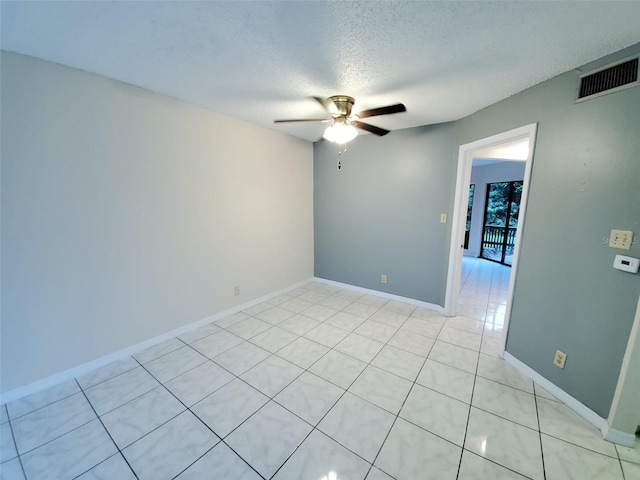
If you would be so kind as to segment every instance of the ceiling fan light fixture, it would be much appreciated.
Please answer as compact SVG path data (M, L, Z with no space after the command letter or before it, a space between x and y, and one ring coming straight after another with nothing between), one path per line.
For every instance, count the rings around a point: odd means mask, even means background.
M331 142L339 144L345 144L354 139L358 134L357 129L352 125L346 123L340 122L336 122L327 128L322 137Z

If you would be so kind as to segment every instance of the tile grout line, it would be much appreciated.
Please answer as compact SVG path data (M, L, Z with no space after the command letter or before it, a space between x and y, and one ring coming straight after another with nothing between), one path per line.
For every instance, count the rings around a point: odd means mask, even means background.
M475 387L477 379L480 360L480 351L478 351L478 357L477 357L475 373L473 379L473 383L466 425L465 426L465 431L463 439L462 446L456 479L459 477L462 464L463 455L464 455L466 441L473 404L473 399L475 392ZM485 308L485 314L484 318L486 319L486 312L488 308L488 299L487 302L487 308ZM484 320L483 322L483 334L484 332ZM493 279L493 269L491 278Z
M349 451L360 458L361 458L367 463L370 465L367 476L373 464L373 462L370 463L369 461L365 459L360 455L355 452L354 452L346 446L341 443L336 439L328 435L321 430L317 428L317 427L332 410L337 404L346 394L351 387L364 372L366 369L377 356L380 353L378 352L372 359L354 379L345 390L344 388L343 391L339 398L335 401L329 409L320 419L316 424L317 425L312 425L312 427L311 431L307 435L287 458L274 473L270 478L271 478L275 477L278 473L284 466L291 457L295 454L298 449L315 430L326 436L336 443ZM309 368L310 368L327 355L332 351L335 349L332 346L326 353L315 362L308 367ZM382 304L378 308L374 313L365 319L365 321L369 320L371 316L380 311L385 304L389 302L387 301ZM332 384L337 386L342 389L342 387L332 382L331 381L317 375L318 377ZM368 403L372 403L365 399L361 399L368 402ZM374 404L371 404L379 408L382 408ZM340 352L336 350L336 352L341 353L343 352ZM313 372L308 372L315 375ZM348 392L354 395L356 395L351 392ZM282 407L286 409L287 408L281 405ZM383 346L380 351L385 347ZM388 343L383 344L386 346L387 344ZM280 405L277 401L276 404L277 402L279 406ZM360 397L358 396L358 398L362 398ZM349 333L353 333L353 330L352 332ZM301 420L305 421L304 419ZM357 302L352 302L355 303ZM409 318L408 316L407 319ZM356 329L358 328L357 326ZM386 436L385 439L386 441Z
M565 444L573 446L586 451L591 454L595 454L609 459L618 460L618 457L614 457L610 455L595 450L565 439L552 434L540 431L540 434L552 438L561 442ZM530 427L526 427L529 428L536 431ZM629 463L635 463L634 461Z
M72 396L78 393L77 391L53 401L22 414L15 417L16 418L11 418L8 412L7 404L1 405L7 409L7 415L8 421L16 421L21 419L26 416L60 402L67 399ZM62 383L72 382L70 379ZM19 401L23 399L18 399L14 401ZM27 398L26 396L22 398ZM13 401L9 403L14 403ZM72 380L75 381L75 378Z
M17 447L16 443L16 451L18 454L18 456L23 456L28 454L44 446L49 444L58 439L69 434L70 433L75 431L91 422L96 419L91 419L86 422L71 429L53 438L22 453L19 453ZM76 392L74 395L80 394L82 392ZM48 405L52 405L58 402L54 402ZM11 425L12 431L13 436L13 428ZM15 438L14 441L15 443ZM6 462L1 462L4 463Z
M608 455L590 448L556 436L551 434L542 432L540 421L540 415L538 403L539 397L536 390L535 382L532 381L533 385L533 394L536 411L536 416L538 427L538 432L540 444L540 449L544 478L546 478L546 467L544 459L544 452L542 442L542 437L543 433L548 436L562 442L579 448L604 457L614 458ZM526 393L530 393L525 390L479 375L482 378L513 388L518 391ZM490 293L494 291L494 284L493 279L496 269L500 269L499 264L497 264L492 266L492 279ZM486 412L491 414L535 431L536 430L532 428L496 414L492 412ZM624 473L621 462L620 465L624 479ZM619 455L616 448L616 453L620 462ZM563 405L565 404L560 401L557 402ZM513 274L510 270L509 275ZM487 313L490 311L488 306ZM486 319L485 321L485 329L486 327ZM479 409L485 411L487 410Z
M131 403L136 400L137 400L148 393L162 385L159 381L152 376L152 378L158 382L158 385L153 386L153 387L146 391L141 393L119 405L106 411L99 415L96 413L99 417L104 416L120 408L121 407ZM88 400L87 396L83 389L83 391L83 392ZM149 372L145 368L145 371ZM141 367L143 365L138 365ZM91 403L89 399L88 401ZM139 367L134 367L137 368ZM93 409L93 404L92 407Z
M277 473L297 450L302 443L309 437L314 430L318 430L321 434L326 435L325 433L318 429L317 428L317 427L331 410L346 393L351 386L362 374L367 367L365 367L352 382L347 389L343 389L340 385L337 385L329 380L326 379L320 376L318 377L325 381L326 381L335 385L339 388L344 390L342 394L338 399L316 424L316 426L312 425L312 429L310 432L294 450L287 458L273 475L277 475ZM394 327L391 325L380 322L378 322L370 318L373 316L373 315L383 309L384 305L386 305L389 301L387 300L379 306L377 310L367 317L364 317L364 319L363 323L369 320L373 321L377 323L381 323L382 325L391 326L392 328L396 328L396 332L392 336L390 339L385 342L381 342L379 343L384 343L382 348L380 350L367 364L367 366L371 365L373 361L384 347L389 345L388 344L388 343L395 335L400 329L404 323L411 318L413 318L421 321L426 319L420 319L416 317L412 317L412 314L416 309L417 308L413 308L411 314L407 315L405 319L402 324L398 327ZM334 347L327 347L329 350L310 365L299 375L286 386L278 392L278 394L294 381L301 375L306 372L307 372L315 376L319 376L309 370L312 366L318 362L334 349L335 349L335 344ZM362 458L366 463L370 463L365 459L355 452L354 452L344 445L343 445L335 439L334 438L327 435L328 438L340 445L344 448L348 450L360 458ZM226 438L230 435L238 428L259 411L262 407L256 411L230 432L224 437ZM283 405L282 405L275 400L275 396L273 397L267 397L271 400L272 400L277 404L295 416L299 418L300 418L298 415L291 411ZM303 334L299 335L297 334L298 336L299 337L288 344L287 345L294 342L300 338L304 338L315 343L319 343L304 337L304 334L308 332L304 332ZM365 401L378 408L382 408L377 405L376 405L365 399L351 392L350 393L355 396L356 396L362 400ZM349 332L347 336L350 334L355 333L355 331L359 326L352 330L344 330L348 332ZM361 361L363 361L359 359L351 356L352 355L335 350L336 352L341 353L342 353L356 359L356 360ZM383 369L380 369L395 376L399 376L398 375ZM236 378L238 378L253 388L255 388L244 380L239 377ZM408 353L409 353L416 355L412 352L409 352L405 350L398 347L396 347ZM406 315L398 312L392 311L390 312L400 314L404 316ZM347 306L357 302L357 299L356 299L348 305ZM328 318L323 321L319 322L321 324L325 323ZM308 331L310 331L314 328L315 328L320 325L316 325L318 326L310 328ZM428 354L427 355L427 356L423 362L423 366L426 361ZM339 313L345 309L341 310L339 310L335 313ZM300 312L296 314L303 315L303 314L304 313ZM301 418L301 420L307 423L309 423L305 420ZM444 322L440 327L440 329L444 326ZM277 352L276 352L271 355L277 355ZM261 334L257 333L254 337ZM272 326L277 326L278 324L273 325L272 323ZM244 340L250 342L250 339L246 340ZM369 466L373 466L372 462ZM226 330L226 327L220 327L223 328ZM405 396L405 402L408 395L408 393L406 398ZM282 308L286 310L286 309L287 308L283 307ZM405 381L404 377L400 377L398 378L403 378ZM368 304L364 304L370 306L372 306ZM365 337L363 338L368 338L369 340L369 337ZM435 343L435 339L433 339L434 341L434 345ZM381 409L385 411L387 410L385 409ZM280 350L285 347L283 346ZM391 412L386 411L390 414ZM337 327L335 328L339 328L341 327ZM322 345L324 346L326 347L326 345ZM413 383L415 384L415 380ZM237 452L233 451L237 454ZM361 298L363 297L358 297ZM343 307L346 308L348 307ZM309 318L311 317L306 317ZM316 319L311 319L314 320ZM265 332L260 332L263 333ZM290 332L293 333L295 332ZM429 338L431 337L426 337ZM278 357L281 358L283 357ZM404 401L403 404L404 406ZM397 414L396 417L397 419ZM395 424L395 419L394 422ZM423 427L418 427L421 428ZM386 436L385 439L386 441ZM447 439L442 439L445 440ZM384 446L384 441L383 444Z
M540 422L540 415L538 407L538 402L537 395L535 395L535 383L533 387L534 389L534 399L536 411L536 416L538 427L538 434L540 446L541 457L543 472L543 479L547 480L546 479L546 468L544 458L544 452L542 440L542 432Z
M27 477L22 460L21 455L18 450L14 432L13 431L13 426L10 419L6 405L2 405L3 408L5 408L7 415L7 419L8 419L7 423L9 427L16 452L16 458L17 458L20 465L21 470L25 479L27 478Z
M125 358L130 358L138 364L131 368L104 379L98 382L87 387L82 387L79 382L77 378L74 378L79 387L82 391L91 389L106 382L114 379L132 371L133 370L143 365L141 363L137 358L136 359L134 355L130 355L120 360L122 360ZM158 356L144 363L149 363L172 353L173 353L187 345L186 343L177 337L172 337L174 338L167 340L170 341L175 339L183 343L184 345L175 349ZM128 401L119 406L121 406L131 401L140 397L143 393ZM115 408L107 412L103 413L103 415L112 411L116 409ZM103 367L99 367L97 370ZM148 348L153 348L152 346ZM51 403L56 403L55 401ZM164 343L166 342L161 342ZM104 365L107 366L109 365ZM195 368L197 367L192 367ZM64 397L67 398L69 397ZM120 407L115 407L118 408Z
M275 395L274 397L269 397L267 394L267 398L269 398L269 401L268 401L263 405L259 408L252 414L248 417L242 422L237 426L223 438L219 437L196 413L192 411L190 407L188 407L178 398L161 382L150 372L145 368L143 364L141 364L138 360L134 358L135 361L139 363L142 368L143 368L167 390L172 395L185 406L186 410L190 411L193 415L209 429L215 435L219 438L221 442L222 442L229 448L242 460L253 470L261 477L264 478L256 469L250 464L229 445L228 444L225 440L229 435L230 435L242 425L246 422L251 418L259 411L270 401L273 401L281 407L288 411L295 416L303 421L308 424L305 420L299 417L293 412L292 412L285 407L281 405L277 402L274 399ZM319 358L312 364L306 369L303 369L303 372L301 373L297 376L277 393L276 395L278 394L294 381L301 375L305 372L314 364L330 352L333 349L329 349L329 350ZM281 468L295 452L300 445L304 442L315 428L312 424L312 428L310 432L294 450L291 454L283 463L278 470ZM245 383L252 388L255 388L239 376L234 374L235 373L231 372L222 366L216 363L216 365L220 366L222 368L227 371L235 377L241 381ZM142 438L147 435L156 430L167 423L173 419L177 417L177 415L173 417L166 422L165 422L161 425L157 427L150 432L149 432L141 437ZM193 462L188 466L183 471L178 474L179 475L182 473L206 454L209 451L215 447L216 446L214 446L206 452L200 457ZM195 351L196 351L201 354L201 352L197 351L195 348L183 341L186 345L190 347ZM216 392L213 392L209 395L208 395L199 401L205 400L203 399L206 398ZM294 339L296 340L293 340L287 344L288 346L291 342L292 343L298 339ZM298 338L303 338L303 336L302 335L298 335ZM226 331L229 331L224 327L220 327ZM244 340L243 338L243 341L251 343L249 340ZM232 349L229 349L224 352L222 352L220 353L222 354L228 351ZM256 389L257 391L264 395L264 393ZM208 357L204 356L207 358L209 358L210 361L214 361ZM269 356L271 356L275 355L275 353L273 353ZM254 335L254 337L260 334L259 332L258 334ZM216 391L223 387L225 386L221 386L220 388L216 390ZM286 345L279 349L285 348ZM251 370L252 367L247 370L247 371ZM274 475L277 474L277 470L275 474L274 472ZM233 331L228 333L232 333L233 335ZM246 373L246 371L242 373L242 374ZM312 374L314 373L312 372L308 372ZM228 382L226 385L231 382ZM242 322L238 322L236 323L240 323ZM253 366L255 367L257 364ZM178 340L182 341L181 339ZM257 346L260 348L262 347ZM261 363L260 361L258 364ZM136 440L137 441L141 439ZM257 317L252 317L255 318ZM324 322L319 322L322 323ZM232 326L234 325L229 325ZM271 325L274 326L276 325ZM243 337L238 337L241 338ZM316 343L318 342L313 342ZM278 357L281 358L283 357ZM178 377L173 377L176 378Z
M76 379L76 383L82 392L87 402L96 416L103 428L113 443L116 448L118 452L122 457L131 471L134 475L137 480L138 476L131 466L129 462L123 454L122 451L113 438L111 434L104 424L101 418L97 413L94 407L89 400L84 391ZM102 463L112 457L108 457L96 465L94 465L87 470L76 477L76 478L81 475L89 471Z
M420 368L401 406L396 415L388 432L378 450L374 459L371 463L371 467L368 473L370 472L373 467L389 436L399 417L400 413L412 391L417 382L416 381L422 370L435 344L435 340L427 355L424 359ZM440 333L446 322L440 327L438 334ZM389 475L386 471L383 470L378 467L375 467L382 471L386 474ZM423 428L417 425L415 425L419 428ZM432 433L425 429L424 430L428 432Z
M222 440L223 442L228 437L242 425L255 415L259 411L270 401L272 401L282 408L286 410L293 415L298 418L312 427L309 433L305 437L284 461L280 466L274 473L270 478L277 475L278 471L282 468L291 457L311 434L316 428L304 419L300 417L295 413L289 410L286 406L282 405L275 400L275 397L290 385L302 375L307 372L313 375L315 375L314 373L309 371L309 368L326 356L333 348L329 348L327 352L322 355L308 367L302 369L303 371L275 394L273 397L266 395L269 400L243 421L225 436ZM271 356L277 356L286 361L290 361L284 358L277 355L277 352L281 350L287 346L301 338L306 338L302 336L308 332L305 332L301 335L297 334L294 332L289 332L298 336L298 337L285 345L275 352L271 353ZM253 467L237 452L230 446L225 442L228 447L246 463L253 469ZM247 382L239 376L236 376L237 378L258 391L264 395L264 393L257 389L252 385ZM248 371L263 362L259 362L259 363L247 370ZM320 345L327 347L312 340L306 339L314 343L318 343ZM300 368L300 366L292 362L288 362ZM250 338L254 338L256 336L261 334L259 333ZM272 327L279 325L277 324L272 324ZM264 477L256 471L263 479ZM313 327L307 331L309 331L316 327ZM328 382L328 380L318 377L320 378ZM282 308L286 310L285 306L280 308ZM281 323L287 320L286 319L280 322ZM249 338L247 342L251 343ZM324 322L318 322L321 324L325 323ZM346 391L346 389L343 393L343 396ZM296 314L294 311L294 317ZM292 298L297 298L296 296ZM301 315L301 313L296 313ZM243 374L245 373L247 372L243 372ZM293 317L288 317L291 318ZM309 318L311 317L306 317ZM311 319L314 320L316 319ZM260 332L263 333L265 332Z
M237 379L241 381L247 385L251 388L256 390L261 394L267 397L269 400L239 424L232 430L228 434L223 437L220 437L194 412L192 411L190 407L186 407L193 415L197 417L200 421L206 425L208 429L212 431L216 436L221 439L221 441L237 455L250 467L263 478L265 478L260 474L240 455L229 445L225 441L225 439L246 422L251 418L259 411L270 401L272 400L280 406L288 411L292 414L299 418L306 423L308 423L293 412L292 412L285 407L281 405L277 402L275 402L274 398L264 394L264 393L256 388L238 375L235 374L224 367L216 363L211 358L207 357L211 361L216 365L228 372L235 377L234 380ZM212 395L219 390L233 381L232 379L231 381L212 392L196 403L200 403L203 400ZM309 369L303 369L303 372L297 376L290 382L278 392L278 394L297 379L301 375ZM302 338L302 335L298 335L298 337L290 342L286 345L280 349L284 348L291 343L295 342L298 338ZM253 368L263 362L259 362L259 363L248 369L240 374L242 375ZM276 353L268 352L272 354L268 358L272 356L277 356ZM220 353L220 355L230 350L235 347L232 348ZM252 343L248 340L244 340L243 338L243 342L247 342ZM321 356L318 360L328 353L327 352ZM220 327L226 330L227 331L225 327ZM190 347L193 348L195 351L195 347ZM299 366L290 362L294 365ZM277 358L282 358L281 356ZM256 347L263 348L258 346ZM233 332L228 332L231 333ZM318 342L313 342L316 343ZM256 344L251 344L254 345ZM285 360L287 359L282 359ZM308 372L311 373L313 372Z
M135 359L146 372L150 375L171 395L179 402L185 407L185 410L170 418L166 421L159 425L136 440L129 445L129 446L134 444L143 438L147 436L160 428L176 418L180 415L188 411L202 423L206 428L212 432L219 441L188 465L173 478L176 478L198 461L208 453L220 443L222 442L228 447L232 449L236 455L250 467L254 471L259 474L243 457L239 455L218 435L216 433L209 425L205 422L180 399L163 383L158 380L147 368L136 359ZM224 385L217 389L216 391L225 386L233 380L232 380ZM237 378L240 378L231 372L229 372ZM196 351L192 346L191 348L195 351ZM224 367L219 366L225 370ZM187 344L187 346L191 346Z
M381 348L367 364L361 372L355 378L347 388L345 389L341 386L336 384L331 381L324 378L312 372L307 369L308 372L313 375L317 376L323 380L334 385L343 390L343 392L339 398L334 402L332 406L321 418L316 424L316 426L313 426L313 430L317 430L322 434L326 436L343 447L364 460L366 463L370 463L371 467L372 466L374 465L368 461L355 452L354 452L344 445L342 445L339 441L328 435L321 430L317 429L317 425L319 425L322 421L324 419L340 400L349 390L349 389L357 380L362 374L367 367L368 366L374 366L372 363L385 346L388 346L388 342L395 336L395 332L390 339L385 342ZM347 353L344 353L340 351L335 349L335 344L334 347L329 348L329 351L327 352L315 362L311 365L310 364L309 368L319 361L330 352L335 350L337 353L340 353L346 355L359 361L363 361L360 359L352 356ZM352 392L348 392L351 394L370 404L387 412L393 415L391 412L389 412L385 409L373 403L368 400L363 398L356 394ZM388 304L388 299L386 302L382 303L376 312L372 313L370 316L366 317L362 323L363 323L369 320L374 321L376 321L371 319L371 317L383 309L384 305ZM397 375L393 373L383 369L380 369L387 373L391 374L400 378L403 378L405 381L404 377L400 377ZM349 330L349 334L355 334L355 331L361 324L354 329L350 331ZM411 319L411 314L410 314L406 316L408 317L403 321L403 325L410 317ZM402 325L399 327L393 327L392 325L392 328L396 328L396 334L399 329L400 329ZM368 337L364 337L363 335L363 338L368 338L366 339L377 341L379 342L378 340L371 339ZM377 322L375 323L380 323L387 326L391 326L390 325L382 323L383 322ZM353 302L351 303L356 303L357 301L357 300ZM415 311L415 307L412 311L412 312ZM412 353L413 355L413 352L406 352L408 353ZM280 468L285 464L283 462L283 464ZM398 312L392 312L395 313L400 313ZM342 311L341 309L338 313ZM336 345L340 343L339 341ZM368 305L370 304L366 304L364 305ZM287 408L283 406L285 409ZM295 451L291 454L295 453ZM338 328L340 327L335 327ZM398 348L400 347L395 347ZM426 362L426 357L425 360Z
M323 380L334 385L343 390L342 394L338 398L327 411L314 426L310 424L312 428L308 435L307 435L287 458L274 473L271 477L272 479L295 453L298 449L311 434L314 430L318 430L321 434L325 435L333 441L337 443L354 454L361 458L366 462L369 463L368 461L339 442L337 440L316 428L335 406L344 396L348 390L362 374L367 367L365 366L361 372L356 376L349 386L345 389L342 387L325 378L310 371L309 369L332 351L334 351L335 344L334 347L327 347L328 351L320 357L314 362L305 369L305 371L313 375L317 376ZM389 302L388 301L380 305L374 314L381 310L382 306ZM274 400L272 400L282 407L289 411L291 411L281 404ZM368 317L366 317L364 321L367 321L373 314ZM354 333L355 329L349 332L349 334ZM307 338L302 336L305 334L299 336L299 338ZM351 303L357 303L357 300ZM304 421L309 424L306 420L302 419ZM366 364L370 366L370 362ZM294 412L290 412L297 416ZM357 359L355 359L361 361L363 360ZM341 310L337 312L344 311ZM338 351L335 352L342 353ZM355 358L354 356L350 358ZM340 327L335 327L338 328ZM317 343L319 342L314 342ZM322 345L325 346L327 345ZM348 354L343 354L346 355ZM302 417L297 417L300 418Z
M476 363L476 370L473 379L473 383L471 393L469 408L465 428L465 432L463 438L461 451L460 458L456 475L456 479L459 477L462 464L462 461L465 450L466 439L467 437L470 419L471 413L473 406L473 399L475 392L475 387L477 379L477 373L479 368L480 352L478 352L478 357Z
M491 379L478 374L480 356L483 355L492 356L484 353L480 350L478 353L478 361L475 374L468 420L465 432L465 437L464 442L466 442L466 437L472 408L482 411L515 424L535 431L535 429L506 418L473 405L473 396L475 393L475 386L478 377L512 388L515 390L525 393L530 393L514 387ZM521 473L494 460L483 457L480 457L494 464L513 472L524 477L529 478ZM490 296L493 286L495 266L492 266L491 271L491 275L490 288L488 296ZM483 322L483 338L484 336L484 330L486 327L486 316L489 310L488 303ZM478 455L470 450L466 450L463 445L463 454L465 450L472 454ZM458 477L459 475L462 462L462 458L459 466ZM534 386L534 402L536 398ZM536 415L537 413L537 406L536 408Z
M626 480L626 476L622 460L620 457L619 450L618 452L617 446L614 445L618 459L618 463L619 463L622 474L622 480Z
M122 375L127 373L136 368L137 368L137 366L133 366L133 367L127 370L118 373L112 376L98 382L87 387L82 387L82 386L79 388L86 388L87 390L99 385L100 385L108 381L116 378ZM130 358L136 361L134 357L133 356L130 356L125 358ZM78 385L80 385L80 383L76 380L80 377L78 377L73 378L77 381Z

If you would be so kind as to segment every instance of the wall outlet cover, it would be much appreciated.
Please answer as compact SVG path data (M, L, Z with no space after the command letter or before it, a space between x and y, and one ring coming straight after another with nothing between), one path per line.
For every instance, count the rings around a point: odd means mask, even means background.
M567 355L563 352L559 350L557 350L555 354L554 360L554 364L559 367L563 369L565 365Z

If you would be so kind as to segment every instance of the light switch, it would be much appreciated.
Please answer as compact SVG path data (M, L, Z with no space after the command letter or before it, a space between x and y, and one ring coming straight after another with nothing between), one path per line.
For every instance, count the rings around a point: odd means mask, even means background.
M624 249L629 250L631 246L633 235L633 231L615 230L611 230L611 233L609 241L609 247L613 248Z
M441 214L440 219L440 223L446 223L447 221L447 215L448 214L445 213Z

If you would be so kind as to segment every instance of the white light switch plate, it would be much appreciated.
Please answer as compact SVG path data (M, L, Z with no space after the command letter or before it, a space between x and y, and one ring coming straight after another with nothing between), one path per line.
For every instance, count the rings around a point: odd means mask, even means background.
M611 230L611 233L609 241L609 247L614 248L630 250L633 235L633 231Z

